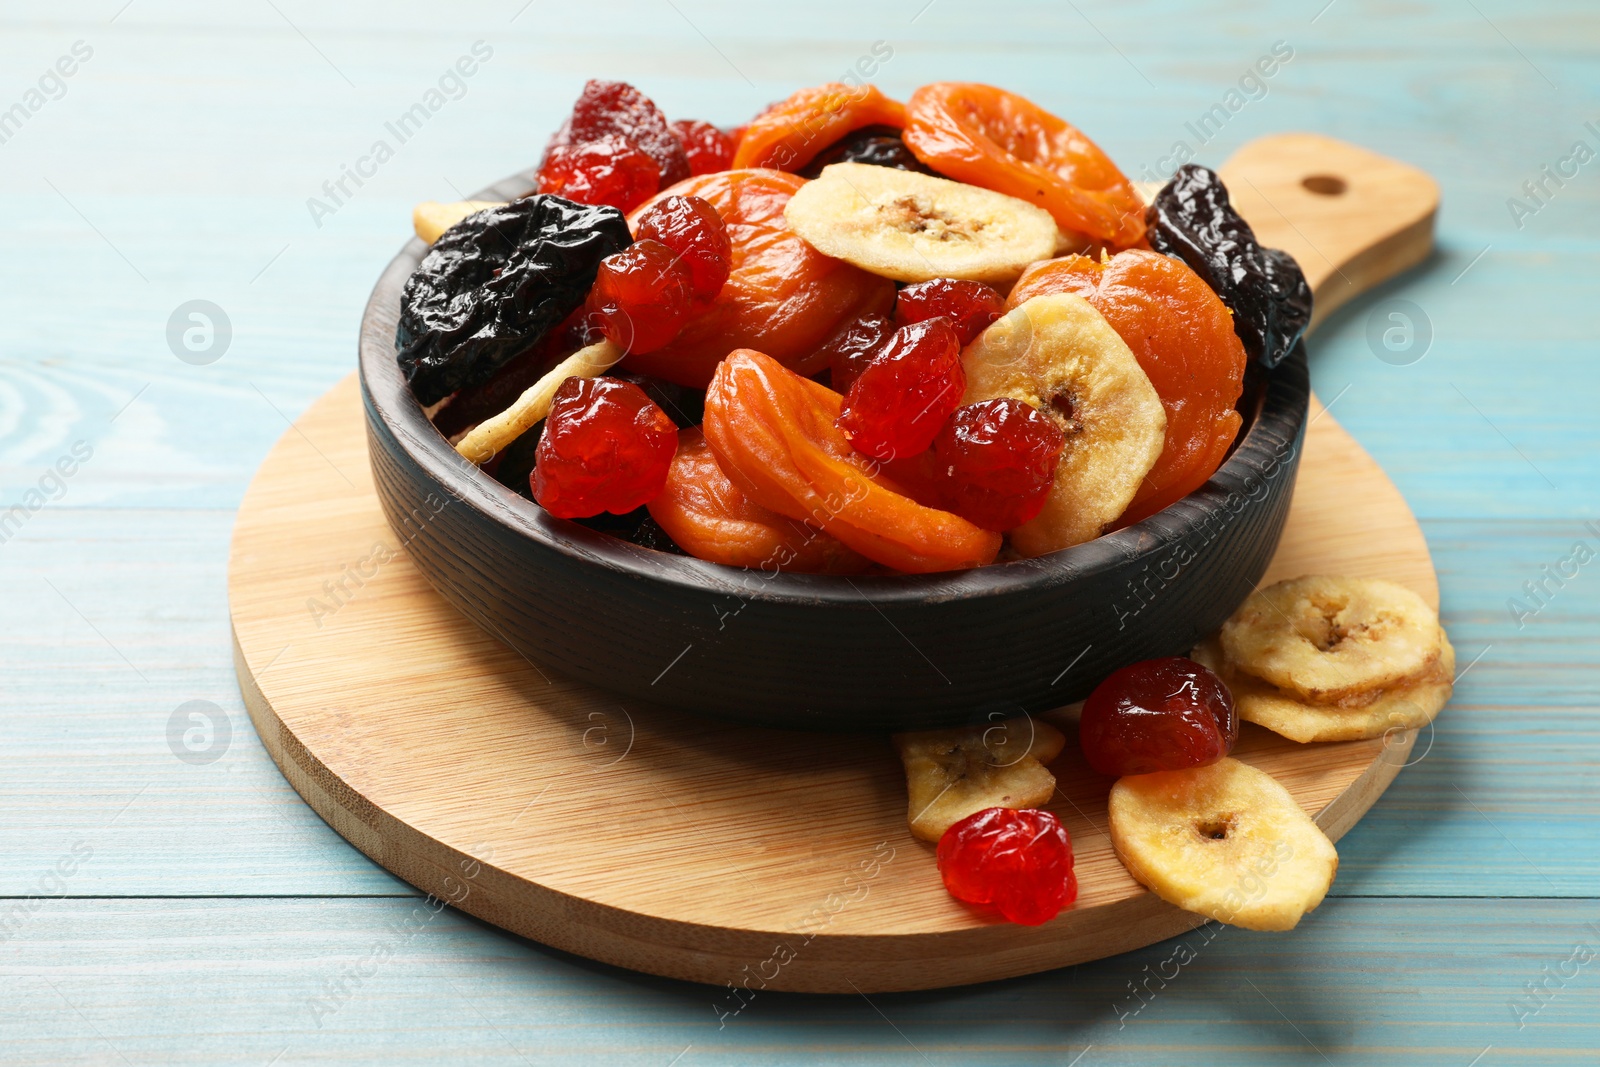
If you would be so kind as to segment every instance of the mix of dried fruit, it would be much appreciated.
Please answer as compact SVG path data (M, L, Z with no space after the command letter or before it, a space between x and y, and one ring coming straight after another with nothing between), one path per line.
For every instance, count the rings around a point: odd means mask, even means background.
M1017 95L982 84L924 85L904 105L872 87L829 84L799 91L734 130L667 116L628 83L590 80L538 164L536 192L513 202L420 203L413 227L430 248L402 293L397 359L418 400L463 456L549 513L724 566L838 575L957 570L1064 550L1153 515L1205 485L1236 443L1246 363L1275 367L1298 343L1311 318L1311 292L1291 257L1259 245L1214 172L1188 164L1147 205L1109 157L1076 127ZM1281 785L1231 756L1243 719L1302 742L1376 737L1428 723L1450 697L1455 655L1432 609L1407 589L1377 580L1310 577L1261 590L1191 655L1133 663L1109 675L1084 704L1077 728L1083 758L1108 779L1110 840L1132 876L1169 902L1250 929L1287 929L1322 900L1338 865L1334 847ZM1078 897L1070 836L1048 805L1065 734L1029 716L965 728L898 735L912 834L937 844L937 865L951 896L1021 924L1046 923Z
M623 456L653 454L652 426L600 416L606 389L578 393L598 409L592 421L570 416L562 452L538 444L564 379L601 376L696 394L679 408L705 409L705 432L681 466L741 496L678 495L657 509L670 520L645 528L651 542L722 564L792 571L941 571L1057 552L1157 513L1205 484L1234 446L1247 358L1272 366L1295 344L1309 319L1310 293L1291 258L1258 245L1213 172L1187 165L1147 208L1132 184L1081 130L1018 95L980 84L939 83L919 88L904 105L869 85L827 84L798 91L735 129L668 117L631 84L591 80L544 151L535 193L511 203L419 204L413 225L432 246L404 291L398 338L400 363L418 398L459 451L523 497L561 499L560 516L593 520L652 500L602 488ZM736 519L748 507L770 512L786 525ZM657 493L680 482L651 478Z

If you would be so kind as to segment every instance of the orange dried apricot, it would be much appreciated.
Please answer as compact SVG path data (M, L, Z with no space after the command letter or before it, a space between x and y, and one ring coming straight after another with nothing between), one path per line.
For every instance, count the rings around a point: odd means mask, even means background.
M1243 421L1237 409L1247 357L1226 307L1206 283L1180 260L1149 251L1127 250L1101 263L1078 254L1030 265L1007 298L1010 309L1033 297L1057 292L1079 294L1101 313L1132 351L1159 395L1167 416L1166 437L1162 453L1120 521L1125 526L1157 512L1201 486L1222 463Z
M836 82L799 90L753 119L742 135L734 154L733 168L768 167L791 172L800 170L820 152L853 130L876 125L899 127L905 126L905 107L869 84L850 86Z
M993 562L1002 538L948 512L926 507L899 491L870 458L855 453L836 425L843 397L825 387L799 376L760 351L738 350L719 365L707 393L703 432L722 470L751 500L777 513L814 524L869 559L901 571L919 573L963 569Z
M696 558L730 566L758 568L769 573L779 571L810 573L857 574L869 567L871 562L817 528L786 517L752 502L723 472L699 428L682 429L664 489L647 506L652 517L680 548Z
M705 388L718 364L733 348L755 348L808 376L827 368L828 355L820 349L841 325L867 313L886 313L894 301L894 283L818 252L787 227L783 209L805 179L771 169L742 169L695 176L666 190L629 214L632 227L657 200L670 195L698 197L710 202L724 222L731 244L731 269L727 280L709 307L691 317L672 342L650 352L629 354L627 369L693 388Z
M1138 243L1144 235L1144 206L1135 189L1107 155L1076 127L1018 95L991 86L973 83L941 82L920 87L907 102L904 141L920 161L946 177L1020 198L1047 210L1062 228L1123 249Z

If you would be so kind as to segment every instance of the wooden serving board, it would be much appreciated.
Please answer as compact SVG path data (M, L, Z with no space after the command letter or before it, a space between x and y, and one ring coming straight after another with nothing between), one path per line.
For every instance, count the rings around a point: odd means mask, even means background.
M1107 780L1092 773L1071 744L1052 767L1061 786L1051 807L1073 835L1081 893L1076 906L1037 929L1007 924L949 898L935 869L933 848L908 834L903 772L887 737L805 734L727 725L628 701L561 677L561 664L532 664L462 618L416 572L380 511L368 465L359 391L353 374L313 405L268 455L242 502L231 553L229 589L240 688L262 740L290 782L326 821L377 863L440 899L506 929L574 953L646 972L725 986L716 1010L733 1015L760 989L863 993L943 987L1030 973L1127 951L1179 933L1202 921L1144 892L1115 858L1106 831ZM1387 577L1411 586L1436 606L1438 589L1425 539L1395 487L1358 445L1314 402L1289 524L1266 581L1315 572ZM1397 213L1391 241L1350 240L1346 206L1307 185L1293 145L1312 143L1323 174L1330 144L1350 155L1346 181L1411 169L1349 147L1300 134L1286 139L1281 183L1234 192L1266 243L1291 249L1323 292L1335 276L1354 291L1426 254L1428 233L1411 214ZM1415 736L1304 746L1246 724L1236 755L1276 776L1335 840L1356 823L1405 763ZM1271 227L1269 207L1313 195L1329 202L1292 206L1296 225Z
M317 402L275 446L240 507L230 562L230 594L240 686L260 736L287 778L321 816L372 859L412 884L504 928L572 952L643 971L716 984L835 992L941 987L1038 971L1126 951L1176 934L1200 921L1138 888L1112 853L1104 822L1109 781L1090 772L1071 744L1053 766L1062 790L1051 806L1074 838L1081 895L1077 905L1044 927L1029 929L991 920L946 895L928 846L907 832L904 777L888 738L808 734L735 727L633 703L561 678L558 664L533 665L463 619L417 574L380 512L368 470L359 392L353 375ZM1314 410L1288 528L1267 580L1318 572L1381 576L1404 582L1437 604L1437 584L1424 538L1393 484L1329 415ZM1365 742L1300 746L1247 724L1236 755L1280 779L1335 839L1355 824L1407 760L1412 734Z

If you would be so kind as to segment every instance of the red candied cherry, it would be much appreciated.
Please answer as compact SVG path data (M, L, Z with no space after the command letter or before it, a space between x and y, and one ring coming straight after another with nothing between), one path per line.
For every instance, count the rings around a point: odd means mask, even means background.
M555 394L537 448L531 482L535 500L550 513L563 518L591 517L604 512L625 514L647 503L662 491L678 441L678 429L671 419L635 384L608 377L572 378L565 380Z
M826 362L830 366L832 387L836 392L845 393L865 368L881 350L895 328L887 317L879 314L868 314L846 323L817 352L816 363Z
M902 327L894 332L882 348L848 388L837 423L857 451L881 460L890 460L926 451L948 417L959 405L966 387L959 338L948 320L940 317Z
M937 278L905 286L898 294L895 309L895 322L901 326L940 316L948 317L955 328L963 347L970 343L986 328L1005 313L1005 299L996 289L980 282L962 279Z
M683 119L670 122L670 128L683 146L687 155L691 175L696 176L730 169L737 140L711 123L700 120Z
M626 139L613 135L593 141L556 146L550 149L538 173L539 192L555 194L580 203L609 205L627 212L657 192L660 182L660 170L655 160Z
M1049 921L1078 897L1070 835L1052 813L1035 809L1017 810L995 807L972 814L948 828L937 845L937 864L949 894L968 903L990 905L1011 922L1032 926Z
M932 449L945 507L982 528L1002 532L1011 530L1037 516L1048 496L1067 439L1061 428L1023 401L1007 397L978 402L958 408L935 437Z
M645 239L602 259L586 305L588 316L606 338L628 353L648 352L661 347L674 339L690 314L694 297L690 270L671 249L658 241Z
M641 240L655 240L668 247L689 271L695 300L702 306L708 304L718 295L731 270L732 246L725 224L713 205L700 197L673 195L664 197L642 214L636 228L636 237Z
M1109 675L1084 702L1080 722L1080 745L1087 760L1096 772L1115 777L1175 770L1212 764L1231 753L1240 728L1232 695L1219 677L1206 667L1185 657L1166 657L1134 663Z

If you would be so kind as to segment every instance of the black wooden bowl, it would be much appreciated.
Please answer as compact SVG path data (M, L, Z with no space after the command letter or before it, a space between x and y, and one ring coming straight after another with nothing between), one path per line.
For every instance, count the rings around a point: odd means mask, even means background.
M429 422L398 370L394 342L401 288L427 248L413 239L384 271L365 310L360 341L360 366L372 468L385 514L421 572L462 614L534 661L624 696L759 725L828 730L899 730L980 721L994 713L1037 712L1080 700L1111 670L1144 658L1182 653L1219 626L1260 580L1278 544L1288 513L1306 420L1310 384L1304 348L1246 387L1243 440L1207 485L1154 517L1094 541L1043 557L948 574L844 578L741 570L643 548L552 516L463 460ZM511 199L532 189L520 175L476 195L480 199Z

